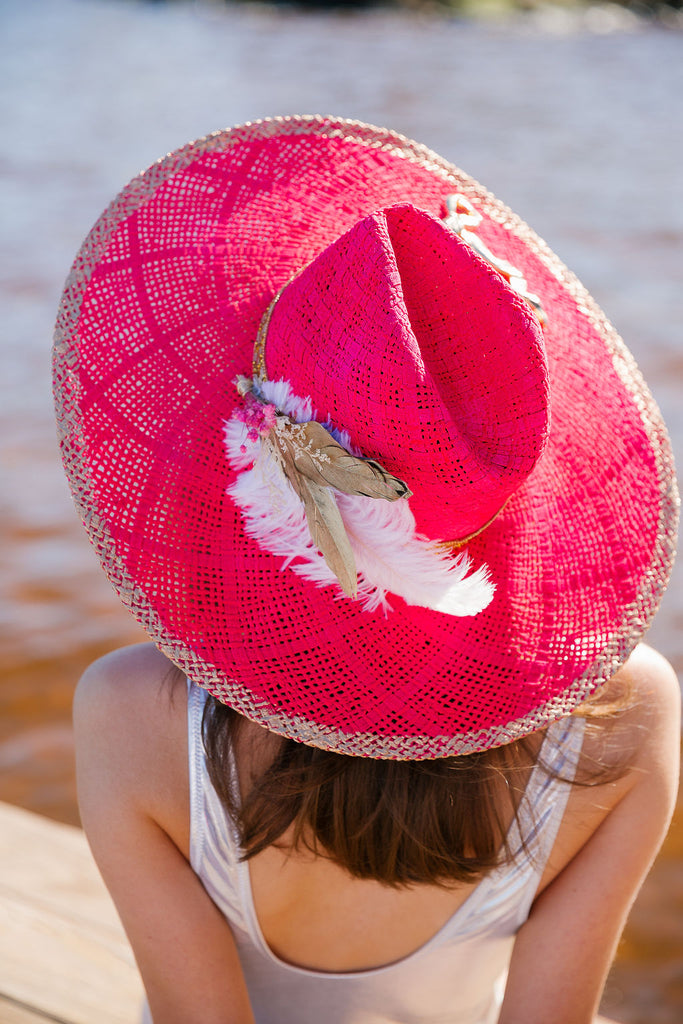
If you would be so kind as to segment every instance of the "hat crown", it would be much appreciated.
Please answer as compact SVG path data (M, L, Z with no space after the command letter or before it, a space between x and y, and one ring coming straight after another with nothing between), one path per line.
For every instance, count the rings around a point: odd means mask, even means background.
M526 480L543 452L549 429L548 370L542 329L535 315L501 276L437 218L406 203L372 213L331 244L287 285L273 308L265 345L265 368L270 379L287 378L296 394L310 396L319 417L348 432L352 444L406 482L413 493L410 503L418 529L429 538L457 542L482 529Z

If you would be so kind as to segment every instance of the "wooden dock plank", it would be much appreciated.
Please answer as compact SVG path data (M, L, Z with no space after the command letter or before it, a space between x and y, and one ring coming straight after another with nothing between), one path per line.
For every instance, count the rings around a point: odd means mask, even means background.
M95 866L82 831L0 803L0 1024L33 1024L37 1021L54 1020L75 1024L135 1024L139 1019L143 991L132 954L113 906Z

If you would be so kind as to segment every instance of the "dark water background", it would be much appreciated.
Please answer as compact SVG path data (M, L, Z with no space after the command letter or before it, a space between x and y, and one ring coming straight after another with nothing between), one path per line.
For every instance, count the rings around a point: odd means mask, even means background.
M156 5L122 0L6 0L0 3L0 181L1 187L0 322L0 798L76 824L70 704L75 681L89 660L111 648L143 637L109 590L73 511L56 452L49 382L49 352L54 315L69 264L88 228L121 185L164 152L216 128L276 113L332 113L392 127L431 146L487 185L529 222L588 286L633 350L669 423L679 465L683 462L683 113L683 32L646 23L613 6L580 13L547 9L509 22L479 23L397 12L305 13L272 8L183 2ZM610 983L604 1011L633 1024L672 1024L683 1019L683 812L635 908ZM683 672L683 587L678 569L649 639Z

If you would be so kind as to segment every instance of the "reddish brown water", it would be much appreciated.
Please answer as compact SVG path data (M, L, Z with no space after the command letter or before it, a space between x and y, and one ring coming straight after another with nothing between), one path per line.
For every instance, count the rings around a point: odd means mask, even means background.
M116 0L35 0L3 7L0 51L3 128L0 138L0 181L7 198L0 253L0 615L0 798L61 820L77 824L70 711L74 683L88 662L110 648L142 638L101 575L73 513L56 452L49 387L49 344L56 305L71 258L89 226L120 185L166 150L214 128L268 114L317 109L390 126L430 145L487 183L526 217L589 286L630 344L665 412L681 465L683 449L683 351L681 347L683 238L680 175L683 164L683 32L666 32L609 12L572 22L564 15L503 28L379 12L336 17L194 3L144 5ZM629 1024L678 1024L683 1018L683 806L634 910L608 988L604 1011ZM683 589L678 570L651 638L683 672Z

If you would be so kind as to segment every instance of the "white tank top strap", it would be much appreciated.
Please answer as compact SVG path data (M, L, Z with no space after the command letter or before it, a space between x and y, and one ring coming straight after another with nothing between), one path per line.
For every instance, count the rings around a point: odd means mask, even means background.
M533 770L507 836L508 847L513 857L512 861L506 861L485 876L451 920L449 937L463 937L485 932L495 922L507 921L515 932L527 918L562 820L580 756L585 723L583 719L569 717L552 724L547 730L537 763Z
M202 723L207 691L188 680L188 759L190 802L190 864L210 894L221 893L220 906L233 925L248 930L248 923L245 919L243 899L239 884L239 863L240 851L237 830L227 814L209 778L202 736Z
M194 684L188 678L188 761L190 804L190 863L196 873L203 856L206 836L205 818L203 811L205 758L202 737L202 719L206 696L206 691Z
M585 719L569 716L548 726L538 759L519 805L517 819L512 825L507 838L514 854L522 847L521 836L527 853L545 862L554 842L564 811L581 753Z

